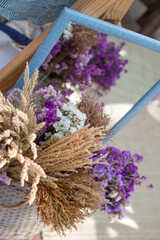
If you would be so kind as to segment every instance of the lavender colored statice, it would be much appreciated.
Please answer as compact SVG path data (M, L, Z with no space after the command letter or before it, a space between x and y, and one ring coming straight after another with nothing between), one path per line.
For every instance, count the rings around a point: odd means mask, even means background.
M20 92L22 91L18 88L15 88L9 92L6 98L6 100L12 102L12 103L15 107L19 107L21 103Z
M32 96L32 101L35 107L35 111L38 123L41 122L45 122L45 126L39 131L38 135L37 144L42 145L49 137L53 136L57 136L61 138L65 137L63 136L68 136L80 129L85 125L86 117L86 115L79 110L76 105L69 103L64 103L64 99L60 93L56 92L54 88L50 85L50 86L43 88L41 88L35 92Z
M6 184L6 185L10 185L10 178L7 177L7 173L5 173L0 176L0 181Z
M125 42L121 43L120 46L116 47L115 43L107 41L107 39L105 35L101 34L99 34L99 43L95 46L91 48L90 52L93 56L93 57L90 62L89 67L93 66L92 67L93 71L92 69L91 77L94 82L101 86L103 90L110 90L111 86L117 85L116 84L116 80L120 79L120 75L123 71L125 66L128 62L128 60L127 59L123 59L120 54L121 49L125 46ZM125 73L127 72L125 69Z
M105 203L101 205L101 210L107 212L109 215L112 222L116 219L121 219L124 215L125 207L129 204L129 200L128 200L133 193L136 185L141 185L142 181L146 180L146 176L140 176L138 170L137 163L143 161L143 156L136 154L132 156L129 151L121 151L113 147L108 147L105 149L103 149L98 152L96 152L92 159L95 160L99 159L101 156L102 160L100 161L107 163L107 165L95 164L93 167L93 173L95 176L95 181L102 182L102 186L103 193L105 197L110 203ZM103 157L104 154L104 159Z
M52 49L50 53L47 57L42 65L42 68L45 70L47 70L48 67L50 62L57 54L61 52L61 46L63 43L63 42L62 38L61 38Z
M69 95L74 91L69 87L65 84L69 83L70 85L79 89L82 91L85 90L87 86L91 86L94 82L97 86L98 92L101 93L103 89L103 91L110 90L111 86L116 85L116 80L119 79L122 72L128 72L124 69L129 60L121 58L120 52L125 44L124 41L120 46L116 47L115 43L108 41L106 35L97 32L98 44L90 48L90 50L86 51L85 54L77 54L72 52L69 46L69 40L65 40L61 37L59 41L55 46L50 54L42 66L45 71L47 65L51 64L51 58L56 60L56 53L55 49L58 49L58 53L63 51L64 49L67 50L68 54L61 62L56 64L56 65L52 70L52 79L55 89L59 90L61 86L63 90L63 94ZM100 92L99 87L102 87ZM61 85L60 87L59 82Z
M32 93L32 100L35 107L35 112L37 119L37 123L44 122L45 122L45 126L42 128L38 134L38 137L37 144L46 140L51 136L52 136L55 131L54 130L53 124L59 120L59 119L57 116L57 111L62 108L63 104L62 96L61 94L56 92L54 88L50 85L47 87L38 89L33 95Z

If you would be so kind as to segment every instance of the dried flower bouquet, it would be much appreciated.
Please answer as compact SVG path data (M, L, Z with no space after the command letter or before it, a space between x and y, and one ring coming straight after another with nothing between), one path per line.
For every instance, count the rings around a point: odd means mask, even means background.
M99 183L95 181L94 176L91 171L93 163L92 157L94 152L102 148L101 142L104 136L103 127L93 127L85 126L86 116L75 106L67 104L63 105L58 103L60 101L55 92L44 91L43 94L39 91L31 94L37 82L37 70L29 81L29 71L28 66L26 67L23 91L19 91L19 95L14 98L14 94L9 97L10 101L5 99L1 93L0 98L0 116L1 120L0 124L1 132L0 139L1 149L0 162L1 174L7 178L19 180L22 186L26 183L31 187L31 191L24 201L18 206L3 206L9 209L20 207L27 203L31 205L35 201L37 205L37 209L41 216L42 221L46 224L53 224L56 231L64 234L65 229L70 229L76 227L76 223L83 221L85 217L90 215L99 208L99 203L105 200L101 192ZM13 104L19 97L16 108ZM40 94L43 95L39 103ZM43 116L49 117L50 121L47 119ZM56 104L53 106L56 98ZM50 108L51 112L48 112Z
M0 180L9 186L11 180L16 180L20 182L22 186L29 185L31 190L29 194L22 199L20 204L11 206L0 205L1 208L10 209L15 209L23 206L35 202L37 207L37 212L42 222L47 225L53 225L58 234L64 234L67 229L77 228L77 224L84 221L89 216L99 209L106 212L110 217L112 221L122 218L129 199L134 190L134 186L140 184L147 177L139 175L137 163L142 161L143 157L137 154L133 155L128 151L121 151L113 147L107 147L105 150L102 145L102 141L106 134L109 134L109 124L110 118L103 111L103 105L97 102L92 91L88 90L82 96L80 102L76 105L66 101L62 94L58 92L50 85L46 87L34 90L37 83L38 73L37 69L30 80L28 64L25 71L24 84L23 90L15 89L6 98L0 93Z
M126 72L125 67L129 60L122 58L121 51L125 44L125 41L118 46L105 35L101 33L91 29L72 23L70 23L55 46L53 48L48 56L42 65L41 72L45 75L41 79L41 85L44 79L48 84L53 85L56 90L61 92L64 96L68 96L73 93L73 89L84 91L88 86L94 89L100 95L109 91L111 87L116 85L116 81L120 78L122 72Z

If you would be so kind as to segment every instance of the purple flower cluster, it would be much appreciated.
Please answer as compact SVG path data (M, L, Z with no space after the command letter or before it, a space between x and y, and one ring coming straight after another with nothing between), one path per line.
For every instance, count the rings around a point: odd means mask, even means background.
M61 47L63 40L62 42L62 37L56 44L53 48L50 53L47 57L42 65L42 68L45 70L47 70L48 67L50 62L57 54L61 52Z
M92 158L94 161L100 158L103 160L100 160L108 165L101 164L97 164L93 165L93 173L95 176L95 180L102 183L102 188L105 199L109 200L109 203L105 203L101 205L101 210L106 212L114 219L120 219L123 217L125 208L129 203L128 200L134 191L136 185L141 185L142 181L146 180L146 176L140 176L137 165L136 164L143 161L143 156L134 153L133 157L129 151L121 151L113 147L108 147L105 149L103 149L96 153Z
M14 88L14 89L10 91L6 98L7 101L8 99L11 103L12 101L12 103L15 107L19 107L21 102L20 94L21 90L18 88Z
M93 56L91 60L90 65L92 66L93 72L91 75L92 81L93 81L98 84L104 89L102 90L110 90L110 87L116 85L116 80L120 78L120 75L128 61L127 59L123 59L120 54L120 52L124 46L125 42L121 43L117 48L114 42L108 42L106 36L102 34L99 34L99 42L96 46L92 47L90 51ZM125 73L127 72L125 69Z
M6 185L10 185L10 180L7 176L7 173L3 173L5 174L1 175L0 180L2 182L6 184Z
M62 108L63 104L63 99L61 94L56 92L54 88L50 85L48 87L42 88L41 88L38 90L32 95L33 103L35 106L35 111L38 123L45 122L45 125L38 134L38 139L37 143L38 145L40 141L45 141L46 139L46 133L54 133L54 129L53 124L59 120L59 119L57 116L57 110Z
M65 83L70 83L72 86L76 87L77 85L81 91L85 90L86 86L90 86L92 82L91 74L93 71L93 70L92 66L89 66L89 63L93 56L88 52L82 55L83 54L80 55L74 54L70 52L69 54L70 58L68 58L64 59L61 63L56 65L56 70L54 70L52 71L60 75ZM64 70L64 71L61 70L65 69Z
M120 75L123 71L125 66L128 62L128 60L121 57L120 52L125 44L124 41L120 46L116 47L115 43L108 41L106 35L97 32L98 38L98 44L95 46L90 48L90 50L85 52L85 54L78 54L72 53L71 49L70 49L68 40L64 42L62 37L52 50L50 54L45 61L42 66L45 71L48 65L49 67L49 63L56 55L56 53L60 53L63 49L67 50L68 54L64 59L53 68L52 72L54 79L54 87L58 86L58 91L60 87L58 82L60 81L63 89L63 94L69 95L74 91L65 84L69 82L71 86L78 87L82 92L87 86L91 86L93 81L98 87L101 87L101 90L110 90L111 86L116 85L116 80L120 78ZM99 94L101 92L98 90Z

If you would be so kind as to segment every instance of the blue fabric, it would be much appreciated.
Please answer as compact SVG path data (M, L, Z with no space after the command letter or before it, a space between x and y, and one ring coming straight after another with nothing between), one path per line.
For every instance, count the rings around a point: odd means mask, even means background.
M28 45L32 40L27 37L26 36L22 34L10 27L2 23L0 23L0 30L4 32L13 39L13 40L22 45Z
M77 0L0 0L0 15L8 19L9 20L26 20L33 23L37 25L42 25L49 22L53 22L57 17L65 6L70 7Z

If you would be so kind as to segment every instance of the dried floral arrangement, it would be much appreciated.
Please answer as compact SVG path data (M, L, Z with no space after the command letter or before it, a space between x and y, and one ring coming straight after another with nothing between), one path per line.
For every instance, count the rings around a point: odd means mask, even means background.
M31 205L35 201L37 208L37 213L44 224L49 225L53 225L58 234L64 234L67 229L77 228L77 224L84 221L86 217L91 216L96 210L101 210L107 213L111 221L122 218L130 197L134 190L135 185L139 185L147 178L139 174L137 164L143 160L143 157L137 154L131 155L130 151L121 151L113 147L103 148L102 141L109 132L109 127L110 117L103 112L103 104L98 103L96 98L90 90L83 93L80 102L75 105L66 101L62 94L56 91L51 85L36 89L38 74L37 69L30 80L28 64L25 71L24 84L23 90L15 89L5 98L1 92L0 97L0 181L9 185L12 179L20 181L22 186L29 185L31 190L28 196L25 196L21 203L16 206L6 206L0 205L0 207L11 209L17 208L27 204Z
M126 72L125 67L129 60L123 58L120 53L122 49L126 42L121 43L118 47L114 42L108 40L106 35L76 24L70 23L67 28L42 65L42 71L45 75L42 81L45 79L45 85L47 81L49 86L49 84L53 85L56 90L61 92L64 95L68 96L73 93L73 88L76 88L77 90L84 91L88 87L92 87L100 95L109 91L111 87L116 85L116 81L119 79L122 72ZM47 74L47 80L46 79Z

